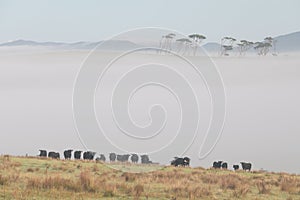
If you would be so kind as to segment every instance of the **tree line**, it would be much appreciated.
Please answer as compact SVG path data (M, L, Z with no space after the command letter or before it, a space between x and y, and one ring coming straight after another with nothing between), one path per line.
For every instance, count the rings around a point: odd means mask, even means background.
M229 36L228 36L221 38L219 54L221 56L229 56L231 52L235 49L237 50L240 56L244 56L248 51L252 50L256 51L257 54L261 56L265 56L272 51L272 55L276 56L278 54L276 50L276 46L277 40L271 37L266 37L261 41L255 42L243 39L238 41L239 40ZM197 49L203 42L206 38L206 36L197 33L188 35L188 37L180 38L176 39L176 34L171 33L162 36L159 42L159 48L158 53L162 53L166 51L175 51L182 55L192 55L196 57Z

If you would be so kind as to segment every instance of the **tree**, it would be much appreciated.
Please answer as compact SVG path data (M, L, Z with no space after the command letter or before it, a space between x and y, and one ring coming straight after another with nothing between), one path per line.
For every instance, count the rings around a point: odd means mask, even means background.
M265 56L267 55L269 51L273 44L274 40L272 37L266 37L263 42L256 42L254 48L255 49L258 51L258 55Z
M192 34L188 36L190 37L188 38L191 38L194 42L191 44L193 49L193 55L195 56L197 51L198 45L200 45L204 39L205 39L207 38L203 35L197 34Z
M168 34L161 37L163 38L161 38L159 46L160 50L162 49L170 51L172 50L172 41L175 36L177 36L173 33L170 33Z
M236 40L235 38L231 37L223 37L221 40L221 55L222 55L228 56L228 54L229 56L228 51L233 50L233 45Z
M190 46L191 46L192 41L191 41L187 38L179 38L181 39L177 39L176 41L178 44L178 52L179 54L182 50L182 55L183 55L188 51Z
M240 55L245 55L246 51L247 51L251 48L253 47L254 43L246 40L241 40L240 43L237 44Z

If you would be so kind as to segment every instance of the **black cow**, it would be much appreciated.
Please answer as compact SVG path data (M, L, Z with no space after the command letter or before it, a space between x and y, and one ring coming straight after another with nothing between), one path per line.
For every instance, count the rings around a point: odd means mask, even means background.
M51 158L56 159L60 159L60 154L57 152L52 152L52 151L48 153L48 157Z
M91 151L86 151L88 152L84 152L83 155L83 159L86 160L93 160L96 153Z
M129 154L126 154L122 155L117 155L117 161L122 162L127 162L129 158L130 155Z
M130 156L129 154L125 154L124 156L123 154L123 162L128 162L128 160Z
M67 159L71 159L72 151L74 150L65 150L64 153L64 157L67 161Z
M74 157L76 160L81 159L81 155L82 151L75 151L74 153Z
M39 156L42 157L47 157L47 151L45 150L39 150L40 152Z
M221 166L223 170L224 169L227 169L228 168L228 164L225 162L223 162Z
M238 170L239 169L239 165L233 165L233 169L236 170Z
M116 155L116 160L120 162L122 162L122 157L123 159L122 155L118 155L120 154Z
M132 163L137 163L139 159L138 155L136 154L132 154L131 159Z
M184 157L183 160L184 161L183 166L189 166L190 164L190 158L186 157Z
M141 155L141 163L144 164L151 164L152 162L152 160L151 162L148 155Z
M176 166L174 167L180 166L184 166L184 159L182 158L176 157L175 156L173 161L171 161L171 165Z
M222 162L224 161L220 161L216 162L217 161L213 162L213 168L218 169L222 167Z
M246 170L251 171L252 164L250 163L240 162L242 166L242 169L246 171Z
M110 153L109 156L110 162L114 162L116 159L116 154L114 153Z
M106 160L105 156L103 155L105 154L100 154L100 157L98 157L97 156L96 161L100 161L105 162Z

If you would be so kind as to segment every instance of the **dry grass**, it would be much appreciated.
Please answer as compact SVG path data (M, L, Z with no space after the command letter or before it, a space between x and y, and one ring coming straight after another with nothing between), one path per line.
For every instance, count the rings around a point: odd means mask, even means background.
M289 193L293 193L300 192L300 183L299 179L298 179L294 177L283 177L282 179L281 177L280 183L280 187L281 191L284 191Z
M256 182L256 185L259 192L259 194L270 194L271 188L271 186L267 184L264 180L260 180Z
M268 200L269 199L299 199L300 195L300 177L296 175L292 175L284 173L270 173L262 172L250 173L241 171L237 172L199 168L185 168L163 167L162 169L148 173L131 173L114 170L101 163L78 161L71 160L67 161L32 158L10 157L6 158L0 157L0 199L35 199L39 200L46 199L99 199L103 198L108 199L170 199L243 199L247 200L252 199ZM126 164L125 168L130 168L130 164Z

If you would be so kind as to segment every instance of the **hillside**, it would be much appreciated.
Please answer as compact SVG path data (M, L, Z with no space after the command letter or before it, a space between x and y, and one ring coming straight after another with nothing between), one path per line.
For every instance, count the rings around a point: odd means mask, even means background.
M152 166L125 164L127 165L97 163L93 161L55 160L30 157L6 157L0 156L0 199L171 199L175 200L182 199L258 199L262 200L271 199L283 199L285 200L300 199L300 176L284 173L250 172L220 170L197 168L188 168L162 167L158 170L146 173L129 173L113 169L116 165L120 168L129 170L134 168L138 168L142 171L151 168Z

